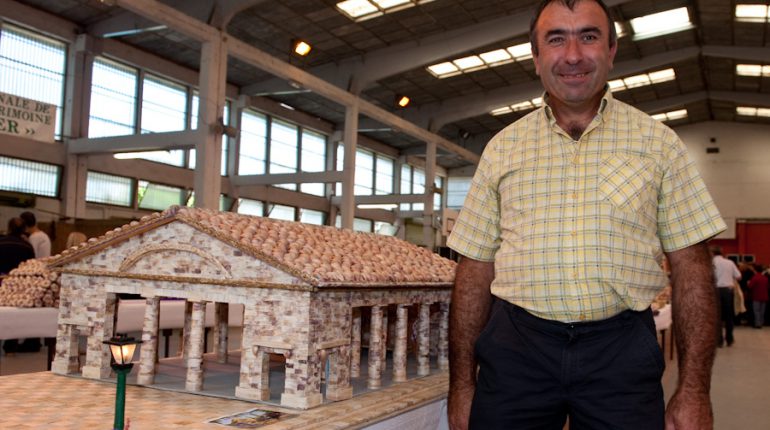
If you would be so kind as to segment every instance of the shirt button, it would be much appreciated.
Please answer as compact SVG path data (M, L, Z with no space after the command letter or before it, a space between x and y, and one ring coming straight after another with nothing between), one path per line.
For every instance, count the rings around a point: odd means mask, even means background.
M586 318L587 317L583 314L580 314L579 319L579 320L584 321Z
M571 234L573 237L576 236L576 231L571 231Z
M578 277L578 273L577 271L573 271L572 274L573 278L577 278Z
M576 193L572 193L571 196L572 199L577 200L577 195Z

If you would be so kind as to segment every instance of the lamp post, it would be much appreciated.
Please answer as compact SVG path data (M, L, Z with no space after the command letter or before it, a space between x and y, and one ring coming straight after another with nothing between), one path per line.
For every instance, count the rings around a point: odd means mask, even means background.
M111 368L115 371L117 378L117 385L115 407L114 430L124 430L124 425L125 395L126 376L131 370L133 366L132 360L137 345L143 341L139 341L121 334L102 343L109 345L112 356Z

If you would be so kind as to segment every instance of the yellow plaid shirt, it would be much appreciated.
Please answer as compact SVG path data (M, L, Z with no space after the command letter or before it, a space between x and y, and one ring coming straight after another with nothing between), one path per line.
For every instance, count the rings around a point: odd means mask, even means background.
M627 309L644 310L668 281L660 267L662 253L684 248L716 235L726 227L684 145L671 129L638 110L617 100L607 91L596 116L577 142L557 125L550 108L546 105L507 127L495 136L486 147L459 217L448 240L448 246L465 256L482 261L495 262L495 277L491 293L544 318L566 322L605 319Z

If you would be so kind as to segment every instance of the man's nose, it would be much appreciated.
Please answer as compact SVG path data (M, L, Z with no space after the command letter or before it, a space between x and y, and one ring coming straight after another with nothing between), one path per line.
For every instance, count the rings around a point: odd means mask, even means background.
M565 49L565 59L567 63L572 64L578 63L582 58L582 48L578 40L574 38L568 38Z

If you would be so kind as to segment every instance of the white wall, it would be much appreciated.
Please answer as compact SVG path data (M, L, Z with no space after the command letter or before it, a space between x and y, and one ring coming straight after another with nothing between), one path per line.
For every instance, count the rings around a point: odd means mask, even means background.
M723 217L728 221L733 221L738 218L763 218L770 219L770 125L761 125L721 122L706 122L680 127L675 130L685 143L699 170ZM706 147L718 147L720 152L716 154L706 154Z

